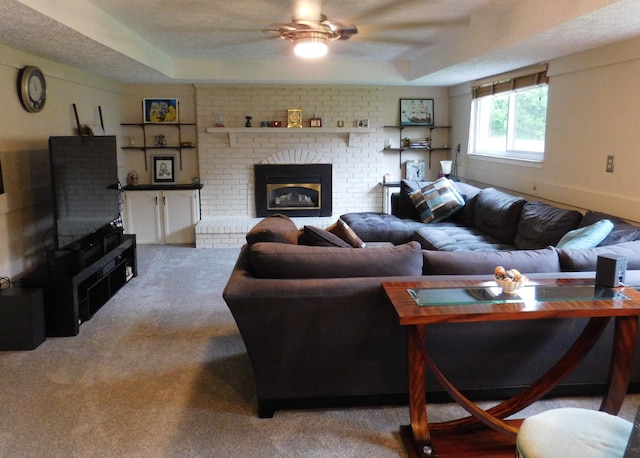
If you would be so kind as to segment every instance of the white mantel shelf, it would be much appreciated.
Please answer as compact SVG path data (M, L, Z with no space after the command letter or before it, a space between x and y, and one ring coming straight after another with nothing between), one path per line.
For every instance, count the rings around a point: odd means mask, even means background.
M215 127L208 127L205 132L212 134L227 134L229 138L229 142L231 147L237 146L236 139L238 135L265 135L288 134L298 135L301 134L344 134L348 135L348 144L350 147L355 146L355 137L358 135L368 134L376 132L376 128L338 128L340 127L332 128L317 127L311 128L277 128L271 127L241 128Z

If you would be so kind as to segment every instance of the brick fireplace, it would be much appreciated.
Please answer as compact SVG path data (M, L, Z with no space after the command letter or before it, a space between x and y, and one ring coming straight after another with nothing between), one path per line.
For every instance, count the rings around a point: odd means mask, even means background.
M353 142L346 133L336 132L339 121L344 122L346 130L357 119L369 119L371 127L384 126L385 88L371 86L282 86L214 85L197 85L198 158L199 178L204 187L201 192L201 220L196 227L196 247L201 248L238 247L245 243L246 233L262 218L256 216L254 164L332 164L332 177L331 216L292 217L298 226L311 225L324 228L335 222L338 215L354 211L379 211L382 207L382 191L378 184L387 170L383 160L384 134L383 130L353 135ZM305 125L304 129L272 128L244 128L245 116L252 115L254 120L276 120L286 122L287 108L302 108ZM217 114L224 114L225 126L234 130L232 142L230 133L206 130L214 125ZM327 128L309 128L307 122L316 113L327 120ZM394 154L393 166L398 163ZM393 107L397 106L395 93ZM185 154L187 160L192 156Z
M278 213L294 217L325 216L332 216L332 164L254 164L256 217L263 217Z

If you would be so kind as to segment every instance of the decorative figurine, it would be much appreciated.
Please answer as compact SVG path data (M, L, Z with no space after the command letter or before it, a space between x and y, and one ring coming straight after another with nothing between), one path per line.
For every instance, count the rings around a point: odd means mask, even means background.
M137 186L139 181L137 172L133 171L127 175L127 181L128 185L135 186Z
M245 127L251 127L251 123L252 117L250 116L246 116L246 120Z
M165 136L163 135L156 135L154 139L154 147L166 147L167 145L167 141Z

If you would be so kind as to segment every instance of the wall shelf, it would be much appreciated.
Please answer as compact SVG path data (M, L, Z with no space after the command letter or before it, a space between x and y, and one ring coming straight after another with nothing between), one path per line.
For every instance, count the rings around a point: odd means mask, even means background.
M122 146L121 150L136 150L143 151L145 156L145 171L148 170L147 161L147 151L152 150L175 150L179 151L179 166L182 171L182 151L188 149L195 149L197 146L182 146L182 127L189 126L195 127L196 123L121 123L121 126L138 127L142 129L143 145L137 146ZM176 145L158 146L151 146L147 145L147 128L161 128L175 126L178 130L178 141Z
M327 128L323 127L291 128L264 127L248 128L208 127L205 132L212 134L224 134L228 135L230 146L237 147L237 135L269 135L286 134L300 135L317 134L321 135L328 134L346 134L348 137L348 144L350 147L355 146L355 138L359 135L369 134L376 132L376 128Z
M429 152L429 161L428 166L431 170L431 153L435 151L451 151L450 147L446 146L431 148L418 148L402 147L396 148L384 148L384 151L391 152L395 152L399 153L399 168L402 168L402 151ZM414 128L429 129L429 136L430 138L434 129L450 129L452 126L445 125L423 126L409 126L389 125L385 125L384 128L393 129L399 129L399 136L400 146L403 142L402 137L403 130L407 128Z

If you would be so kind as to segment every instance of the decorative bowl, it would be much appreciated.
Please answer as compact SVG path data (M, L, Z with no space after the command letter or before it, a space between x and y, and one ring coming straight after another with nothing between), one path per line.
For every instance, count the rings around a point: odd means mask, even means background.
M526 285L528 280L525 278L519 281L506 280L494 279L494 280L501 288L504 294L512 295L516 294L518 290Z

